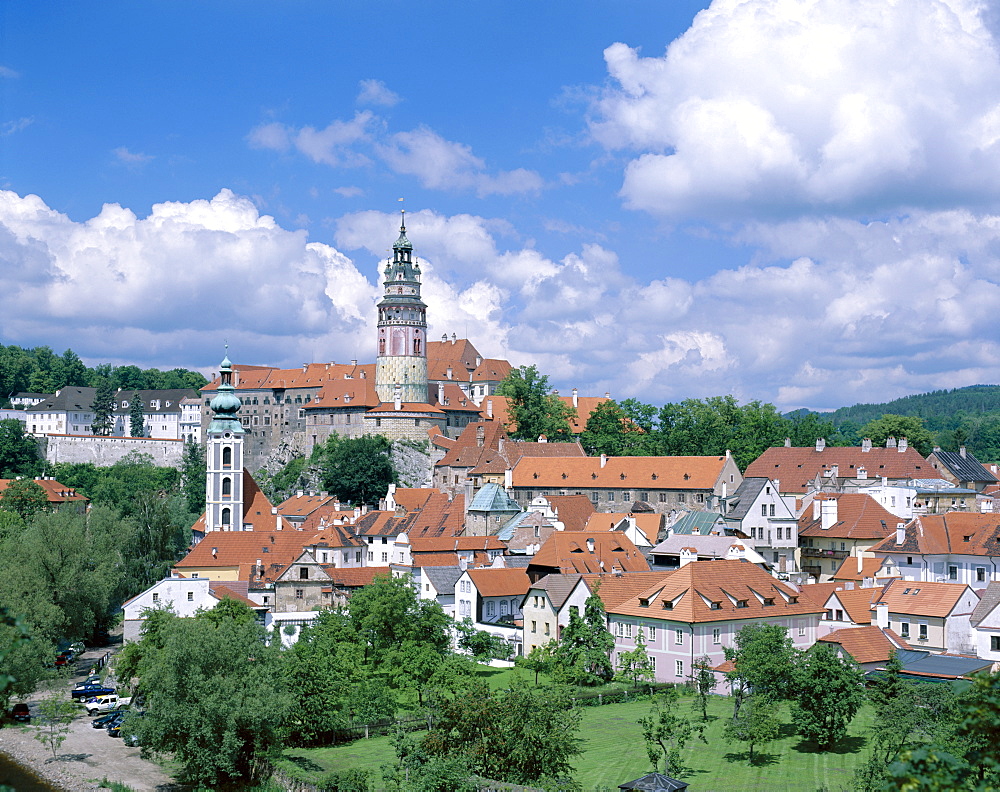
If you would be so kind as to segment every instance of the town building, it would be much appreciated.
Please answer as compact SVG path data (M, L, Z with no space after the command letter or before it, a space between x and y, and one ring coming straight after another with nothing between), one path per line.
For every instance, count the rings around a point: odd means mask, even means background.
M807 498L798 521L799 548L802 571L814 577L820 582L826 582L836 574L845 559L851 556L866 555L871 556L873 547L887 537L901 521L868 495L857 493L834 494L830 493L816 493Z

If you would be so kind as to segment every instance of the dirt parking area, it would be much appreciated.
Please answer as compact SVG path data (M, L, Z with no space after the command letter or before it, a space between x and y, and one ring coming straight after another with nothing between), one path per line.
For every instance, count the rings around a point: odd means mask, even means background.
M9 724L0 729L0 751L60 788L74 792L88 792L101 789L100 783L104 778L122 783L140 792L173 792L180 789L158 765L141 757L139 748L126 745L123 740L110 737L105 730L92 728L92 720L82 708L72 722L70 731L57 752L57 759L53 759L51 751L35 738L36 731L32 725ZM37 713L38 702L53 689L64 690L67 697L73 686L83 680L94 663L111 648L88 649L74 663L74 669L68 680L60 680L38 690L28 702L33 716Z

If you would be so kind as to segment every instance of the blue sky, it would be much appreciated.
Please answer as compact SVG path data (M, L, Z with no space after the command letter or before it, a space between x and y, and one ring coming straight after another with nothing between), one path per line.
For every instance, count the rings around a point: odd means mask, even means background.
M380 260L396 235L398 199L405 196L410 238L423 262L431 332L469 336L484 354L538 365L560 389L662 402L726 393L792 407L826 408L946 387L999 381L996 321L1000 271L1000 71L992 5L971 0L809 0L626 2L7 3L0 7L0 343L73 349L87 360L212 369L227 338L235 361L281 365L374 357L373 311Z

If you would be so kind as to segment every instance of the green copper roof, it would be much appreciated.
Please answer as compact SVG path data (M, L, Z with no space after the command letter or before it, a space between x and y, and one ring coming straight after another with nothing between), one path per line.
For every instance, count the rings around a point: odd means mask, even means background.
M235 394L235 389L232 383L232 365L227 354L220 366L220 377L221 381L216 396L212 399L210 406L215 414L208 428L210 434L229 432L236 434L244 434L244 430L237 414L241 406L241 402Z

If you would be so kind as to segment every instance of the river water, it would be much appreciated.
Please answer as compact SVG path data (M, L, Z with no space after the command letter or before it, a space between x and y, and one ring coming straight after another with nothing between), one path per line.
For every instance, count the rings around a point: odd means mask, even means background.
M51 785L25 770L0 752L0 785L4 785L19 792L58 792L58 788Z

